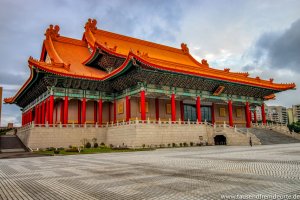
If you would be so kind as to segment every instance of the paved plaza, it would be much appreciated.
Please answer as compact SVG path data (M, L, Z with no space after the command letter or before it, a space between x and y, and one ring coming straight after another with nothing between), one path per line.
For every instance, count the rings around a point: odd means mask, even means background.
M84 199L88 200L97 199L126 199L131 200L142 199L221 199L255 197L267 197L257 195L277 195L277 200L284 196L295 197L300 194L300 144L284 144L280 145L267 145L251 147L214 146L204 147L174 148L143 152L111 153L83 155L5 159L0 160L0 199Z

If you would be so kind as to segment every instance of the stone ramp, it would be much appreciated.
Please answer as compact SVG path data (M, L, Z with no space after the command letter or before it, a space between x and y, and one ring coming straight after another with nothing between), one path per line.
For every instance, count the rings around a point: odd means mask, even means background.
M0 149L1 153L7 153L22 152L26 152L27 150L27 149L17 136L13 135L3 135L1 136L0 137Z
M299 143L300 143L300 140L298 140L296 139L285 135L272 130L267 129L251 128L248 130L257 137L260 141L262 145L280 144Z

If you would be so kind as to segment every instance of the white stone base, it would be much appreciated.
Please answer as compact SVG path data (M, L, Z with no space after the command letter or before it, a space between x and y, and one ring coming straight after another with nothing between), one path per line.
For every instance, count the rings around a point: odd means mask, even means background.
M71 145L74 146L79 146L83 144L82 140L86 139L91 143L93 138L97 138L97 143L99 144L103 142L107 145L120 146L125 145L129 147L156 146L164 145L165 146L171 145L174 143L179 146L180 143L187 143L189 146L191 141L195 144L200 143L206 143L209 145L214 145L214 136L219 135L224 135L227 139L227 145L249 145L249 134L244 134L237 132L235 132L233 128L225 128L218 131L209 125L201 124L141 124L131 124L109 127L98 128L96 127L78 127L74 128L70 127L28 127L19 129L17 135L25 145L32 149L52 147L62 147L66 148ZM259 144L254 137L253 144Z

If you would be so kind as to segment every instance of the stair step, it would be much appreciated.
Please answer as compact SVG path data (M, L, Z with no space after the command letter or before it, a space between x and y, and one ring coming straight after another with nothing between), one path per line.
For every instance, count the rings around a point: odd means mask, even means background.
M20 152L24 152L26 151L22 148L18 148L20 149L1 149L1 153L7 153Z
M285 135L272 130L265 129L251 128L249 131L255 135L260 140L262 144L281 144L296 143L300 143L300 140L298 140L296 139Z
M1 152L25 152L26 150L25 146L23 144L17 136L13 135L2 135L4 136L0 136L0 148Z

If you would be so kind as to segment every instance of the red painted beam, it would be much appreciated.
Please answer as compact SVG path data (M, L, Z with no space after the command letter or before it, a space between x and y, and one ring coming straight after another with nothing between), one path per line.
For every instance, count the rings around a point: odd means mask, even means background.
M157 97L155 100L155 107L156 121L159 121L159 117L160 119L159 114L159 100Z
M200 96L197 96L196 103L197 117L198 122L201 122L202 121L201 110L201 103Z
M103 120L102 117L103 113L102 115L103 111L103 106L102 99L99 99L98 106L98 124L101 126L103 122L101 121Z
M68 96L65 96L64 103L64 110L63 115L64 113L63 117L64 115L63 119L63 123L65 124L68 124Z
M116 114L117 116L116 107L116 98L114 101L114 106L113 104L114 108L113 106L114 118L114 123L118 122L117 121L117 117Z
M81 107L82 115L81 113L82 121L81 120L82 124L85 124L86 122L86 98L83 98L82 100Z
M143 89L140 93L140 98L141 112L141 120L146 120L146 110L145 103L146 105L145 96L145 92Z
M180 116L182 117L180 117L182 121L186 120L184 118L184 106L183 101L180 101Z
M130 107L129 102L130 104L129 99L129 98L130 97L126 96L126 121L129 121L130 117Z
M246 127L249 128L250 128L250 123L251 125L250 121L251 119L250 115L251 116L249 104L249 102L246 102L245 110L246 118Z
M171 97L171 119L172 121L176 121L176 105L175 98L175 94L172 94Z
M229 126L233 127L233 121L232 106L232 101L230 100L228 101L228 105L229 119Z
M266 124L266 118L265 109L264 102L261 106L262 119L262 123L265 124Z

